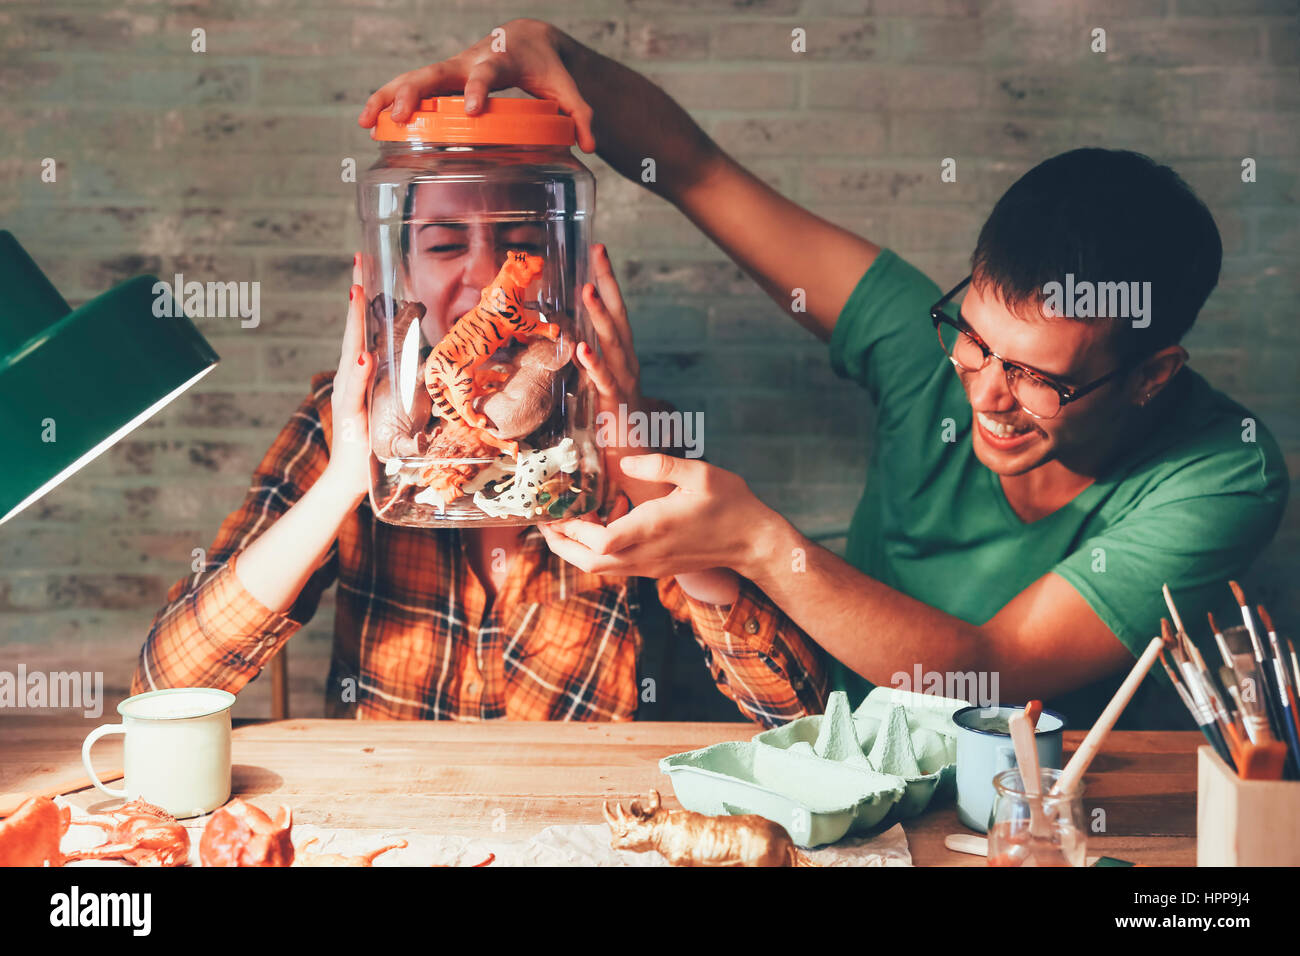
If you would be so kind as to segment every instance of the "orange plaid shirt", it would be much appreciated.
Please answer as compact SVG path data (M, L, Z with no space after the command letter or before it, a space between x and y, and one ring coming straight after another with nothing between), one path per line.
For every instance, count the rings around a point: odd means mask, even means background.
M238 693L314 613L324 590L337 579L334 642L325 705L326 716L392 719L631 719L638 704L637 657L643 642L627 600L631 578L591 575L554 556L536 528L529 528L492 607L468 560L461 530L409 528L377 521L365 499L342 523L338 536L291 608L282 613L266 608L243 587L234 571L240 552L296 502L324 471L330 450L332 373L322 373L258 466L243 504L226 518L207 553L206 568L173 584L142 648L132 684L132 694L169 686L212 686ZM673 618L690 624L716 685L749 717L768 727L823 709L827 691L824 655L759 589L745 581L739 598L730 608L704 604L686 595L671 577L658 582L659 597Z

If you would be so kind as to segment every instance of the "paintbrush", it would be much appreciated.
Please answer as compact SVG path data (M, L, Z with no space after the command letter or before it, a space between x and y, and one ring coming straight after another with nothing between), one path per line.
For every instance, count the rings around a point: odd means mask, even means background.
M1171 617L1173 621L1176 632L1183 632L1184 630L1181 619L1175 606L1172 597L1168 584L1166 583L1162 585L1162 593Z
M1219 746L1199 705L1193 700L1182 679L1168 661L1165 649L1161 649L1160 662L1180 698L1210 745L1218 751ZM1228 712L1226 730L1222 735L1226 744L1231 763L1236 767L1239 757L1239 751L1244 734L1236 727L1231 710L1225 707Z
M1183 630L1178 636L1183 646L1183 652L1191 663L1205 688L1206 697L1212 706L1217 704L1219 711L1223 709L1223 690L1205 665L1205 658L1201 656L1201 649L1197 647L1194 641Z
M1279 690L1274 686L1272 669L1266 662L1267 656L1264 645L1249 608L1243 590L1235 580L1229 580L1229 586L1234 598L1239 604L1245 626L1249 635L1254 657L1262 682L1262 687L1266 692L1264 696L1264 709L1274 736L1280 739L1285 739L1283 718L1279 713Z
M987 857L988 851L988 838L964 832L963 834L950 834L944 837L944 845L950 851L978 856ZM1085 863L1089 866L1094 866L1102 859L1111 859L1098 856L1088 856ZM1133 865L1123 861L1117 861L1122 865Z
M1209 741L1226 761L1235 763L1236 750L1233 746L1233 740L1226 729L1230 724L1230 719L1199 652L1184 629L1167 583L1162 586L1162 594L1175 626L1177 634L1185 645L1185 650L1176 639L1171 643L1166 641L1181 669L1192 672L1186 674L1190 695L1199 708L1193 708L1193 717L1201 726ZM1162 618L1162 635L1168 638L1167 624ZM1195 672L1199 663L1199 675Z
M1246 737L1240 749L1239 776L1243 779L1282 780L1289 753L1286 744L1276 739L1272 733L1267 716L1258 697L1263 686L1248 648L1243 647L1246 641L1241 626L1223 631L1231 653L1233 682L1227 690L1239 709Z
M1199 649L1184 633L1183 638L1196 675L1203 683L1206 700L1220 736L1223 740L1235 766L1237 759L1237 749L1239 745L1239 739L1234 739L1235 731L1219 688L1214 678L1210 672Z
M1073 792L1124 709L1153 664L1164 644L1163 636L1152 639L1075 752L1058 778L1051 792L1055 795Z
M1219 668L1220 682L1235 705L1235 709L1229 708L1230 717L1238 737L1238 748L1249 739L1242 716L1243 709L1236 681L1235 674L1230 666L1225 665Z
M1230 670L1232 667L1231 654L1221 630L1217 625L1213 616L1212 612L1207 612L1207 616L1216 645L1219 650L1224 663Z
M1172 653L1181 669L1184 662L1179 656L1180 644L1168 631L1168 623L1162 618L1161 624L1164 643L1161 653L1162 663L1166 651ZM1185 632L1181 620L1167 583L1162 586L1162 594L1173 621L1176 634L1185 636ZM1187 704L1194 717L1197 717L1198 706L1194 699ZM1195 682L1188 682L1189 691L1194 686ZM1166 671L1171 670L1166 663ZM1170 672L1171 681L1174 675Z
M1261 695L1266 695L1266 688L1247 643L1246 631L1242 626L1221 630L1229 656L1229 665L1232 669L1239 694L1236 699L1240 708L1243 724L1250 741L1259 743L1259 727L1268 725L1269 721L1260 699ZM1210 614L1211 626L1215 627L1214 618Z
M1274 670L1274 678L1279 694L1279 702L1285 726L1284 738L1290 743L1293 771L1300 767L1300 717L1297 710L1296 689L1292 682L1285 663L1277 633L1270 616L1262 605L1256 605L1260 620L1267 634L1272 654L1271 660Z
M1256 606L1256 610L1268 638L1269 646L1275 662L1281 666L1276 671L1277 680L1290 691L1293 697L1300 692L1300 687L1296 683L1287 662L1287 655L1283 652L1282 641L1270 616L1265 607L1261 604Z
M1260 638L1252 616L1246 602L1243 590L1235 580L1229 580L1229 587L1242 612L1243 622L1249 633L1253 650L1257 661L1262 661L1264 656L1263 644Z
M1189 712L1195 717L1196 713L1196 707L1181 679L1170 665L1164 648L1162 647L1159 658L1161 664L1180 699Z
M1040 791L1041 772L1036 749L1035 729L1024 713L1015 713L1008 719L1008 726L1031 818L1031 835L1036 838L1046 838L1051 834L1050 826L1046 818Z
M1181 663L1176 657L1177 668L1169 664L1168 656L1176 654L1176 644L1167 619L1161 618L1161 627L1163 643L1158 658L1184 704L1210 743L1214 743L1213 737L1207 727L1208 715L1203 715L1199 701L1190 691L1184 676L1180 675Z
M1168 647L1184 677L1192 703L1191 710L1194 719L1207 740L1224 761L1235 767L1236 761L1233 757L1225 736L1216 725L1216 715L1205 683L1197 672L1195 665L1189 658L1185 647L1179 643L1166 618L1161 618L1163 648Z
M1029 724L1031 729L1036 729L1037 724L1041 716L1043 705L1041 700L1034 699L1029 701L1025 707L1024 714Z
M1183 632L1182 637L1186 653L1194 666L1196 672L1204 686L1207 698L1215 717L1226 723L1228 719L1227 710L1224 704L1222 690L1206 663L1198 647Z
M1292 674L1298 695L1300 695L1300 657L1298 657L1295 647L1289 636L1286 641L1288 647L1292 670Z
M1242 745L1248 740L1240 710L1241 706L1239 698L1236 698L1236 680L1232 665L1232 656L1222 632L1217 625L1212 613L1207 611L1207 618L1217 646L1224 664L1215 672L1224 691L1224 704L1229 716L1229 725L1228 744L1240 770ZM1235 711L1230 705L1230 697L1238 703Z
M1171 646L1176 658L1178 649L1185 646L1184 657L1190 657L1188 650L1195 652L1195 658L1200 664L1200 670L1205 676L1205 684L1214 691L1214 682L1209 676L1202 657L1187 634L1172 598L1169 586L1166 584L1162 586L1162 591L1167 607L1174 622L1175 632L1179 640L1175 640ZM1180 666L1185 662L1179 658ZM1196 682L1192 681L1189 685L1194 686Z

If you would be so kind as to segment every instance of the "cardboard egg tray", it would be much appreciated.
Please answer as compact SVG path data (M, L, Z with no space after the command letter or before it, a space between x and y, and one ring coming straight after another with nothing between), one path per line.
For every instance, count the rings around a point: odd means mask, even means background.
M723 743L662 758L659 769L669 776L678 800L688 809L712 815L756 813L784 826L797 844L807 847L836 842L850 832L859 833L915 817L936 801L950 797L954 788L956 745L951 715L968 702L878 687L851 713L844 692L831 693L825 714L800 718L778 728L761 732L749 741Z

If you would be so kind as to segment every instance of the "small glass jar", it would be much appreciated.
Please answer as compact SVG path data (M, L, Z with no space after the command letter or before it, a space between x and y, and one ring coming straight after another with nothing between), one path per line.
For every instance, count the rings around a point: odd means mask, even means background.
M594 426L594 388L574 357L578 342L598 345L579 295L587 277L590 221L594 210L594 176L571 154L575 124L549 101L492 97L481 116L467 117L461 96L425 99L407 124L394 124L385 110L371 135L380 142L380 156L358 183L358 210L362 222L367 345L377 360L368 400L371 457L370 507L382 521L409 526L519 525L581 514L600 507L605 491Z
M1086 832L1081 785L1068 793L1050 794L1063 772L1057 768L1040 770L1040 796L1032 799L1027 795L1018 768L999 772L994 778L995 797L988 828L988 866L1086 866ZM1035 805L1043 819L1037 836L1033 831L1031 812Z

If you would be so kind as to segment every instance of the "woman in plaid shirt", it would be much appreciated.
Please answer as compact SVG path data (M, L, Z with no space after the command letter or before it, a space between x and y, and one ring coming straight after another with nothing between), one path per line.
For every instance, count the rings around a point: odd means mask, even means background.
M409 719L631 719L638 705L637 658L643 643L628 601L629 577L591 575L554 556L536 527L432 530L390 525L375 519L367 499L370 446L364 400L376 358L364 349L364 294L358 257L338 370L314 376L308 394L259 464L243 504L226 518L209 550L205 569L175 582L140 652L131 693L173 686L211 686L239 692L313 615L323 591L337 579L334 642L324 710L328 716ZM820 652L758 589L721 568L658 580L659 598L676 620L690 623L717 686L748 716L768 727L823 709L826 674ZM506 249L527 246L529 236L480 224L453 236L420 236L408 254L412 275L422 276L418 297L430 307L426 331L435 342L469 308L503 262ZM602 409L643 407L625 309L604 248L592 252L594 283L582 291L600 338L604 359L582 345L576 355L596 383ZM607 449L607 467L634 504L664 494L670 486L628 480L620 469L621 450ZM628 507L621 495L612 520Z

